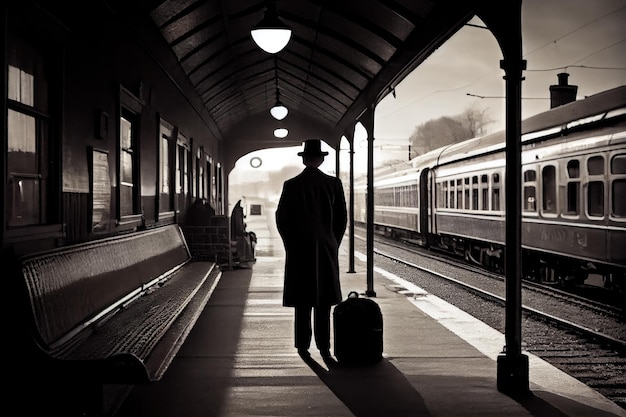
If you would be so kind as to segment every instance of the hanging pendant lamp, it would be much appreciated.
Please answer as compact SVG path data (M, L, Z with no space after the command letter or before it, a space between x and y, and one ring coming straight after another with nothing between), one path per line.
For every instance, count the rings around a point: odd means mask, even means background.
M274 54L280 51L286 46L290 39L291 35L291 29L287 26L279 19L275 2L270 1L266 10L264 18L256 25L251 30L251 35L256 44L262 49L269 53Z
M285 128L278 128L274 130L274 136L277 138L285 138L288 134L288 130Z
M270 110L271 115L277 120L281 120L285 118L288 114L288 110L282 103L279 98L279 91L277 88L276 93L276 102L275 104Z

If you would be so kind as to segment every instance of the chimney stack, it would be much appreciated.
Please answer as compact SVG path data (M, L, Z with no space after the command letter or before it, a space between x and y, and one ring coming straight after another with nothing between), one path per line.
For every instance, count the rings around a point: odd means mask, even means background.
M554 108L571 102L576 101L577 90L578 86L568 84L568 80L569 74L567 73L557 73L558 81L558 85L550 85L550 93L551 107L549 108Z

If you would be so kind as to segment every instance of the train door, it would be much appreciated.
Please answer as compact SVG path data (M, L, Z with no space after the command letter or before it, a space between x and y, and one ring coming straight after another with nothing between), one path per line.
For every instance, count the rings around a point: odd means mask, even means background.
M428 246L428 239L430 219L430 208L431 204L430 200L429 183L429 175L430 170L427 168L421 171L419 185L419 199L420 203L419 208L419 218L420 232L423 245Z

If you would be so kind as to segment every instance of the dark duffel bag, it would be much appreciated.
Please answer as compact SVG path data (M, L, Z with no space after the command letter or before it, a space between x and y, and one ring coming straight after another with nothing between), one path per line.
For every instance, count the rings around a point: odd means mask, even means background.
M340 364L357 365L371 364L382 360L383 342L383 324L381 310L377 303L367 298L360 298L357 292L353 291L349 293L348 298L335 306L333 313L334 337L334 351L336 359Z

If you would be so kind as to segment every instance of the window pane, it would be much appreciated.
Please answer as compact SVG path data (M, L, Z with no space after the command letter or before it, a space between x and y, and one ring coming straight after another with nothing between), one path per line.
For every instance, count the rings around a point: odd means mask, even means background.
M120 211L122 216L134 214L132 209L133 205L133 189L132 185L122 184L120 188Z
M588 209L589 215L594 216L604 216L604 201L603 182L597 181L588 183Z
M10 197L11 201L8 202L9 216L8 222L10 226L18 226L36 224L40 223L40 209L39 205L40 197L40 183L39 178L15 176L10 179Z
M579 161L577 160L571 160L568 162L567 169L569 178L579 178L579 174L580 170L579 165Z
M161 159L161 168L160 173L161 191L163 193L169 193L169 183L170 179L169 170L169 142L167 138L162 138L161 143L161 151L160 155Z
M36 122L35 118L9 109L7 122L8 136L8 172L29 173L34 174L38 172L36 137Z
M617 155L615 156L614 156L611 162L611 173L614 174L626 174L626 155Z
M578 202L579 202L579 182L570 182L567 186L567 206L566 213L575 215L579 214Z
M500 191L497 187L493 189L492 200L492 210L497 211L501 210L500 209Z
M556 170L554 166L547 166L542 169L543 195L542 194L543 202L543 211L550 213L556 213L556 192L557 194L556 185Z
M122 117L120 121L121 125L120 138L120 145L122 149L131 149L132 146L131 137L132 132L131 131L132 125L130 121Z
M613 188L612 215L619 217L626 217L626 198L624 197L626 192L626 179L621 179L613 181Z
M524 180L525 182L536 181L536 171L534 170L526 170L523 175Z
M524 199L523 210L527 212L536 212L536 188L533 186L524 186Z
M595 156L588 159L588 173L591 175L603 175L604 173L604 158L601 156Z
M132 154L123 150L121 153L121 181L133 185L133 161Z

